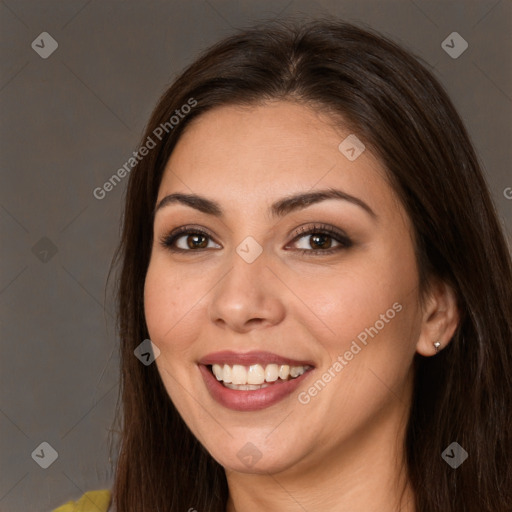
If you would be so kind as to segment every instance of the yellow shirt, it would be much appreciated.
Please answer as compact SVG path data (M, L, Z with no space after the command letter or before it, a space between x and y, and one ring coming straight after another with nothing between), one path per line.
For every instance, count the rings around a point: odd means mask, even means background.
M106 489L104 490L99 490L86 492L77 502L70 501L53 510L52 512L107 512L110 505L111 497L110 490Z

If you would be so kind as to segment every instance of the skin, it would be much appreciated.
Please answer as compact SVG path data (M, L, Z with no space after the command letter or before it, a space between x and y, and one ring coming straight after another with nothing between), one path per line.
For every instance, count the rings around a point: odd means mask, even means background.
M415 354L434 356L434 340L444 348L456 329L458 318L455 295L444 283L434 281L423 304L418 297L418 271L413 248L413 231L407 215L387 181L383 166L368 149L352 162L337 147L351 132L323 113L290 101L276 101L252 107L223 106L205 113L191 123L179 141L165 169L157 201L174 192L193 193L218 201L225 213L221 219L175 202L160 209L155 214L153 247L145 285L145 314L150 336L161 352L155 363L169 395L192 432L226 471L230 494L227 511L278 511L413 512L413 494L404 472L402 444L412 393L412 361ZM222 350L265 350L296 359L314 361L315 366L297 392L273 406L255 412L237 412L219 405L208 393L196 362L203 356ZM297 393L307 391L366 328L371 326L397 302L403 308L388 322L308 404L299 403ZM275 219L266 211L271 203L287 195L331 187L339 189L365 202L376 214L375 219L358 205L342 200L328 199ZM295 241L297 227L322 223L344 231L354 244L331 254L302 254L299 250L320 248L309 234ZM174 228L189 224L208 230L212 238L200 239L209 248L174 254L159 241ZM249 264L234 250L249 235L264 249L254 262ZM249 441L261 454L260 460L250 468L236 454ZM187 234L175 243L186 250ZM327 247L340 246L335 239L327 237Z

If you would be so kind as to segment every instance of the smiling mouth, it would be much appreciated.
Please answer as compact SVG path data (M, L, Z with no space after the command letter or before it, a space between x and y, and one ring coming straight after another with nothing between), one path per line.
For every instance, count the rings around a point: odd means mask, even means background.
M313 368L308 365L302 366L292 366L284 364L269 364L265 365L255 364L247 366L242 365L214 364L208 366L209 370L224 387L235 390L246 391L256 390L283 383L297 378Z

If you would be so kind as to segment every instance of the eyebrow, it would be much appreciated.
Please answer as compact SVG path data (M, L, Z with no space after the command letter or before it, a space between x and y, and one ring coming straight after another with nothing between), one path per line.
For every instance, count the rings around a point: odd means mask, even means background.
M282 217L294 211L303 209L311 205L325 200L334 199L347 201L360 207L364 210L375 220L378 218L374 211L362 200L339 189L330 188L313 192L301 193L287 196L273 203L269 209L272 217L277 218ZM155 208L154 213L167 206L174 203L180 203L200 211L204 213L218 217L223 217L224 212L221 206L218 202L196 194L173 193L162 198Z

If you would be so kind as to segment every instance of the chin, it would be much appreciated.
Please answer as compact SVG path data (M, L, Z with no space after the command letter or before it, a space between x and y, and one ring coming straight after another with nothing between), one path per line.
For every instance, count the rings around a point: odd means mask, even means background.
M287 445L281 442L277 443L269 443L268 441L264 447L262 443L252 442L250 437L245 436L244 438L239 437L231 438L226 446L216 445L211 451L207 445L206 448L212 457L227 471L232 471L249 474L276 474L284 471L298 464L302 458L304 450L300 450L296 443L291 443Z

